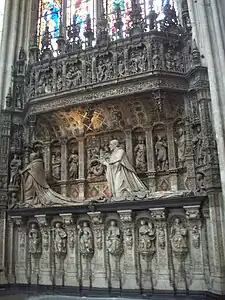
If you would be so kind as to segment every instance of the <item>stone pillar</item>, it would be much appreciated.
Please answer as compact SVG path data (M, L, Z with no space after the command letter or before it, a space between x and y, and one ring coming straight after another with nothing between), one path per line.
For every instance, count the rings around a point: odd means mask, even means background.
M133 152L132 137L132 130L130 129L126 129L125 132L125 138L126 150L125 148L128 157L131 164L133 165Z
M147 170L149 185L148 189L149 187L150 192L155 192L156 190L156 186L155 173L156 175L155 168L155 163L154 159L155 155L154 152L153 137L152 132L153 128L150 126L145 128L146 147L147 151L146 153L147 159Z
M7 247L6 238L7 234L6 229L6 212L5 207L0 207L0 240L2 241L1 246L2 244L0 251L0 270L1 268L2 272L0 272L0 284L5 284L6 282L6 270L7 272L6 263L6 245Z
M178 189L178 177L176 165L176 158L174 140L173 127L173 123L169 123L168 125L167 123L167 134L168 152L168 160L169 164L170 180L171 190L173 191L177 191Z
M195 165L194 158L193 147L191 131L191 124L188 119L185 122L185 126L186 148L185 155L187 171L187 175L185 179L184 185L187 190L196 191L196 182Z
M67 196L67 192L68 168L68 164L67 147L67 140L66 138L62 138L61 141L61 185L60 183L61 189L61 193L63 196Z
M18 216L12 216L11 218L15 224L15 234L10 236L13 238L13 247L11 249L13 248L13 253L15 260L11 258L15 268L15 279L16 283L22 284L26 284L30 282L29 279L31 279L27 276L28 274L28 262L27 247L27 243L26 226L23 222L22 217Z
M135 258L136 258L135 254L136 246L135 248L134 225L135 224L132 218L132 211L130 210L119 210L121 211L117 211L120 217L121 222L123 226L124 238L124 257L125 263L124 261L125 268L122 276L124 280L123 279L123 284L122 289L127 290L133 289L137 289L139 288L137 284L136 277L136 263Z
M52 284L51 271L51 258L52 260L51 254L52 256L51 249L51 230L50 225L47 220L45 215L35 215L36 218L40 228L42 236L42 255L40 259L40 273L39 284L42 285L50 285Z
M77 136L78 146L79 166L78 176L78 180L79 198L80 200L84 200L85 196L85 159L85 155L84 140L84 136L79 136L78 138Z
M60 216L63 220L65 225L65 227L67 234L67 244L68 242L67 249L67 253L66 257L64 261L64 273L62 285L68 286L72 286L76 285L77 286L79 284L76 279L77 279L77 265L75 247L78 243L78 238L76 234L76 225L74 221L75 221L71 213L67 213L69 214L60 214Z
M94 256L92 260L93 270L93 281L92 283L94 288L108 288L108 282L106 281L105 264L106 264L105 260L106 246L104 242L104 222L101 212L89 212L88 214L90 217L92 221L92 225L94 236Z
M49 142L44 142L44 161L45 175L47 179L50 179L51 177L51 153L50 142L48 141Z
M171 290L173 289L170 283L169 262L169 254L168 250L169 250L168 242L169 240L167 232L166 216L166 212L165 208L152 208L154 209L150 209L151 216L154 221L154 225L156 229L156 240L157 246L156 244L157 253L156 251L158 266L158 271L159 269L157 284L155 288L155 289L160 290Z
M15 252L14 245L15 241L14 230L14 223L15 221L11 218L8 219L7 242L7 272L6 270L7 275L8 283L13 284L15 283L15 261L14 250Z
M224 242L223 228L221 218L222 214L221 203L223 197L221 191L209 191L207 192L209 201L209 215L210 217L208 222L208 226L207 230L209 231L210 235L209 245L211 254L210 255L211 274L210 275L212 284L211 289L213 293L217 293L219 294L224 293L225 289L225 278L224 273L225 265L225 261L223 248Z
M200 205L195 205L193 206L185 206L183 207L186 213L186 218L188 222L189 231L190 247L191 256L193 267L193 277L191 281L191 286L188 288L191 290L201 291L205 291L206 287L204 273L203 247L205 247L205 245L203 245L202 236L202 227L200 215Z

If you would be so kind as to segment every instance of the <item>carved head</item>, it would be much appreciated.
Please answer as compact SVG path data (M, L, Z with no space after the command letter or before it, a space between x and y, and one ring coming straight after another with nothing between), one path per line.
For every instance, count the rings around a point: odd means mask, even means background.
M119 145L119 141L117 140L113 140L111 141L110 142L109 147L112 152L116 147L120 146Z
M183 134L183 128L181 127L180 126L178 130L179 136L182 136Z
M146 221L143 219L142 218L140 222L142 226L146 224Z
M174 223L176 224L174 225L179 225L181 222L179 218L175 218Z
M36 229L36 223L32 223L31 225L31 229Z
M83 223L83 227L88 227L88 224L85 220Z
M110 222L111 226L115 227L116 226L116 222L117 221L113 220Z
M141 144L145 143L144 142L144 140L142 136L138 136L138 142Z
M199 124L196 129L198 134L199 133L201 132L201 126Z
M61 228L61 223L59 222L58 221L55 225L56 228Z
M30 161L34 161L34 160L39 158L39 157L38 153L34 152L33 151L30 155Z

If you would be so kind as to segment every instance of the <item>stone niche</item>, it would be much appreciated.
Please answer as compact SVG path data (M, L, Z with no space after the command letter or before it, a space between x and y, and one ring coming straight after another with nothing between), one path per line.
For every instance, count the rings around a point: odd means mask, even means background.
M139 292L159 290L174 291L203 291L208 289L209 252L206 237L210 228L206 226L207 220L206 208L202 210L201 208L206 199L201 196L196 197L184 197L172 198L168 201L164 199L146 200L139 202L124 202L119 205L115 203L84 205L59 208L55 207L50 208L22 209L11 211L9 216L8 237L9 244L8 255L9 273L10 283L44 285L55 285L71 287L78 287L82 290L100 288L106 291L115 290L125 291L131 289Z

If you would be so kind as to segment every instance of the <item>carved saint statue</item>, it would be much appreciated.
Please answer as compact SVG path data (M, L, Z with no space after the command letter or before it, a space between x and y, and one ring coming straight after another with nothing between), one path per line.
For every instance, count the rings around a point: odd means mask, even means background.
M113 197L123 197L134 192L139 191L145 191L146 187L138 177L134 169L130 163L127 156L125 152L119 145L118 140L112 140L109 145L111 153L109 159L100 158L100 162L107 166L106 175L109 189Z
M168 166L167 165L167 144L165 140L159 134L157 137L157 141L155 145L155 149L157 162L157 167L159 171L163 171L167 170Z
M52 154L52 175L55 179L60 180L61 178L61 160L60 153L56 153L58 154Z
M14 158L12 160L10 164L10 173L11 171L10 176L11 174L10 179L10 184L13 185L17 185L18 183L19 178L18 174L19 176L19 172L21 165L21 159L17 157L19 156L16 154L14 154Z
M39 254L42 252L42 248L41 241L42 243L41 233L37 226L37 224L33 223L32 223L28 234L29 240L29 253L34 254L32 255Z
M112 220L108 229L107 235L106 239L107 249L109 253L116 256L121 254L123 250L123 238L121 234L120 228L117 225L116 221Z
M60 222L56 222L55 227L53 230L54 236L54 253L57 255L65 255L67 252L67 235L66 231L62 228L62 224Z
M195 147L195 160L197 165L200 166L204 163L205 157L203 147L203 136L201 131L201 127L199 126L197 126L196 131L197 129L197 133L193 140L193 143Z
M156 235L155 230L153 227L152 223L148 223L144 220L142 218L141 223L141 225L139 229L139 251L143 253L148 252L154 252L155 250L155 244Z
M187 230L183 225L180 219L178 218L176 218L171 228L170 240L171 242L172 251L176 253L185 253L188 251L187 238Z
M72 179L73 180L78 178L78 169L79 161L79 157L76 151L74 150L76 149L72 149L69 159L69 179Z
M60 205L71 205L74 201L55 192L50 188L46 180L43 161L39 153L34 152L30 154L30 162L24 170L20 172L22 180L22 193L25 206L35 206L35 207L39 206Z
M184 167L185 157L185 152L186 146L184 132L182 127L181 126L178 130L178 137L175 141L177 145L177 152L178 162L178 166L179 168L183 168Z
M79 228L79 233L80 247L80 251L82 255L87 256L93 254L94 250L93 243L93 235L91 230L87 222L84 221L83 224L83 226Z
M143 137L139 136L138 139L138 144L135 146L134 151L136 157L135 161L135 165L137 172L145 172L146 170L146 147L144 143Z

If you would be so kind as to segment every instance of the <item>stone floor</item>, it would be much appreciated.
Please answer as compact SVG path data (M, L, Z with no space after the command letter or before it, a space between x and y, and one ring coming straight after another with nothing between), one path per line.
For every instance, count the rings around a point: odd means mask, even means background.
M88 297L77 297L73 296L53 295L46 295L34 296L23 294L16 294L12 295L0 295L0 300L107 300L105 299L112 300L134 300L139 298L122 298L118 297L110 298L104 297L106 298ZM197 300L210 299L207 297L208 298L202 297L179 297L157 296L153 296L149 298L146 299L157 300Z

